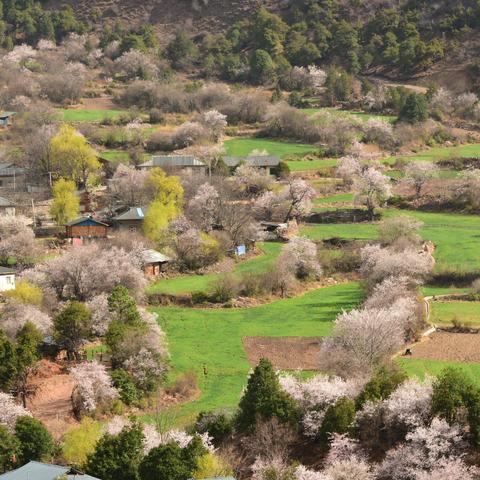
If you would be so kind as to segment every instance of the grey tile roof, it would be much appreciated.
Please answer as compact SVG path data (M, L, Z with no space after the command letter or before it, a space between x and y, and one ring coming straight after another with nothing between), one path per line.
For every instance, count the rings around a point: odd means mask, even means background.
M0 197L0 207L13 207L14 205L11 201L3 197Z
M22 175L25 173L25 169L23 168L18 167L12 163L0 163L0 177L12 177L15 175Z
M164 156L154 156L148 161L138 166L140 168L167 167L173 168L177 167L203 167L206 165L203 163L194 156L170 155L166 155Z
M54 465L44 464L36 461L32 461L27 464L15 470L6 473L0 476L0 480L55 480L63 475L67 475L68 480L99 480L101 479L84 474L76 473L70 467L66 467Z
M146 212L146 208L144 207L131 207L130 209L125 212L114 217L115 222L116 221L120 221L139 220L143 220L145 216Z
M163 254L162 253L152 249L149 249L142 252L141 255L143 262L147 264L160 263L164 263L172 261L169 257Z
M0 266L0 276L3 275L11 275L16 273L17 272L13 269L5 267Z
M226 165L230 167L234 167L243 162L250 166L257 167L273 167L278 166L280 162L280 158L277 156L269 155L267 156L258 156L238 157L234 157L228 156L223 158Z

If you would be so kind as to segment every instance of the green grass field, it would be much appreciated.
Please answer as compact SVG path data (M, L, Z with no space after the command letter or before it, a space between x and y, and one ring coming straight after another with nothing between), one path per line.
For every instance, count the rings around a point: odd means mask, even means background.
M323 158L325 159L305 160L291 160L287 161L288 166L292 172L301 171L323 170L328 169L334 168L338 163L338 159L330 158Z
M101 157L102 157L114 163L119 162L126 162L128 163L130 159L128 152L123 151L119 150L105 150L101 152Z
M417 377L423 379L427 376L436 376L442 372L445 368L450 367L458 368L466 372L476 383L480 385L480 363L465 363L434 360L429 360L409 358L399 358L395 361L403 368L404 368L408 375Z
M471 158L480 157L480 144L468 144L454 147L435 147L428 150L421 151L413 155L404 156L400 157L408 161L429 161L433 162L450 157ZM397 157L389 157L383 160L383 163L388 164L394 164Z
M384 211L384 217L403 215L412 216L425 223L420 232L425 240L432 241L436 247L434 255L437 261L437 269L448 268L453 268L466 271L480 268L480 251L479 247L480 237L480 216L443 213L429 213L413 211L402 211L394 209ZM336 237L350 239L370 240L378 237L378 225L369 223L358 223L356 224L324 224L306 225L301 230L302 234L314 240L321 240Z
M317 152L319 148L314 145L283 142L261 138L235 138L225 141L224 144L228 156L247 156L254 150L266 151L271 155L276 155L282 158L298 155L301 156L308 153Z
M116 110L94 109L58 109L63 115L64 121L71 122L100 122L106 118L116 118L123 114L128 114L128 110Z
M433 323L440 324L451 324L452 320L457 319L464 324L475 325L480 325L480 302L459 301L445 302L437 301L435 302L431 302L432 309L431 314L431 319Z
M354 194L350 193L341 193L343 194L338 194L326 197L318 198L314 199L314 203L320 205L326 204L345 203L352 203L354 199Z
M199 275L193 274L170 279L163 279L150 286L148 290L149 293L186 294L198 291L209 291L213 282L221 276L220 274ZM265 272L273 264L279 253L282 246L280 243L264 243L258 245L264 253L253 258L243 261L239 261L235 266L233 273L238 277L246 272L257 273Z
M158 315L160 324L166 333L171 355L172 377L188 372L195 372L202 393L199 399L181 406L178 411L173 412L179 425L184 425L192 421L200 411L222 408L233 409L237 404L247 380L247 375L250 368L242 343L243 336L328 336L332 329L332 322L340 311L351 309L361 301L363 293L359 285L355 283L349 283L316 290L295 298L287 299L250 309L221 309L161 308L153 309ZM209 375L204 376L203 371L205 365Z

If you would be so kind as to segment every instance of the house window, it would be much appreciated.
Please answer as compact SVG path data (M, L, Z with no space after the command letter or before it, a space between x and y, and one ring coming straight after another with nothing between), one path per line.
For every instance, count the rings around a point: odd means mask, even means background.
M14 282L14 280L12 276L7 276L6 279L6 283L10 285L12 285Z
M130 226L129 229L129 231L133 233L137 232L137 228L134 226Z

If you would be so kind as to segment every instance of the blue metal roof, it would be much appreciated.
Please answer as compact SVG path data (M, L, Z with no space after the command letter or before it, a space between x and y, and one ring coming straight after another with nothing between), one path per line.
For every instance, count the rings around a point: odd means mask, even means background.
M65 474L68 480L99 480L101 479L84 474L76 473L69 467L45 464L36 461L32 461L27 464L13 471L0 475L0 480L55 480Z
M91 217L82 217L67 223L67 226L95 226L99 225L104 226L108 226L107 224L97 220Z

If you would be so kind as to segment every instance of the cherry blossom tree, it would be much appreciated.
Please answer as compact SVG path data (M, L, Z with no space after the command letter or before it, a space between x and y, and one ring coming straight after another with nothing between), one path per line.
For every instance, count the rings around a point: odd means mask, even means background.
M118 397L118 391L113 387L111 379L106 370L105 366L95 361L82 363L70 370L76 384L72 398L75 410L80 414L83 412L91 413L100 406L108 403Z
M56 294L59 299L76 299L82 301L88 300L102 293L110 293L116 285L124 285L135 295L140 296L146 284L146 279L138 263L138 259L133 257L122 249L114 248L103 250L97 245L88 245L73 249L58 257L40 264L33 269L24 273L25 277L43 288L51 288Z
M371 118L362 125L364 136L364 141L367 143L373 143L378 145L382 148L386 149L391 148L395 146L395 140L393 128L391 123L385 121L380 119L375 118Z
M4 310L0 319L0 327L6 334L11 339L15 338L18 331L28 322L32 323L40 332L46 335L50 333L53 325L51 317L39 309L32 305L19 302L14 299L8 299L5 305Z
M31 263L38 251L34 233L30 225L31 221L22 215L12 216L3 214L0 218L0 257L6 258L13 257L21 265Z
M397 277L391 276L385 278L383 281L375 285L364 305L368 309L383 308L387 308L393 304L398 300L402 298L410 298L412 295L412 286L411 282L407 277L403 276Z
M208 183L203 183L198 189L196 194L190 201L188 205L188 214L192 221L196 223L202 230L209 232L212 228L218 217L220 205L220 196L216 188L212 185Z
M345 480L349 479L362 480L373 480L376 478L373 470L366 460L355 457L352 458L334 462L324 470L324 474L331 480Z
M289 181L287 186L281 191L281 197L288 206L284 221L287 221L292 218L297 218L310 212L313 199L317 196L315 189L308 184L304 179L294 179Z
M477 480L480 476L480 471L477 467L469 466L460 458L451 458L447 459L443 459L439 460L438 464L429 471L422 471L417 473L415 480Z
M415 244L419 244L422 238L418 235L418 231L423 225L424 223L412 217L404 215L394 217L388 218L382 222L379 228L380 239L387 244L394 244L398 242L403 242Z
M372 166L364 169L354 178L353 185L353 189L356 195L355 202L365 205L372 219L373 219L374 209L383 202L387 200L391 195L390 179L374 168Z
M6 393L0 392L0 425L4 425L9 431L13 432L15 427L16 421L19 417L26 416L32 416L30 412L20 405L16 403L12 395Z
M113 195L123 203L124 205L134 207L144 205L150 200L146 184L149 176L149 172L145 170L138 170L126 165L120 164L116 170L114 175L109 183L109 187Z
M210 110L201 114L200 122L208 131L212 140L215 142L219 141L223 135L228 123L227 122L227 116L221 113L216 110Z
M159 75L159 70L158 68L149 56L134 49L124 53L114 61L114 68L115 72L129 79L150 79L155 78Z
M278 262L281 265L288 271L298 279L318 278L322 275L322 270L317 258L317 247L315 243L305 238L295 237L288 242L282 249Z
M434 265L434 261L432 257L429 253L412 248L408 248L403 250L398 251L392 248L383 248L378 245L368 245L361 250L361 255L362 263L360 273L370 282L374 284L382 281L386 278L392 276L409 278L413 282L422 282L430 273Z
M440 466L442 461L458 459L466 445L460 428L455 425L450 426L445 420L434 418L428 427L419 427L412 432L408 433L406 437L406 443L392 450L388 451L386 457L376 470L378 480L417 480L419 475L423 472L427 473L433 471Z
M421 196L422 190L425 184L436 176L438 171L438 167L434 163L425 161L415 161L408 164L405 169L405 180L408 184L412 185L415 191L416 198L419 198Z
M94 297L86 303L87 308L89 309L91 313L92 333L96 336L104 336L107 332L109 325L113 319L112 313L109 309L108 300L108 296L106 293L102 293Z
M343 180L345 184L350 186L353 185L354 179L360 174L362 170L362 166L357 158L353 156L346 156L339 159L338 164L336 171L337 176Z
M234 180L240 191L244 192L248 197L257 197L269 189L271 185L272 181L269 175L257 168L244 164L237 167L234 174Z

